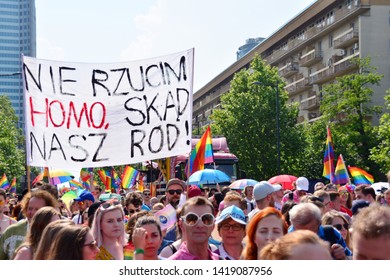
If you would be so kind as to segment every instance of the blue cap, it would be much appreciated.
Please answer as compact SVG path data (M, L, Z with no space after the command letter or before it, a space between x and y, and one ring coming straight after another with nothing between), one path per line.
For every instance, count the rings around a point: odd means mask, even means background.
M246 217L243 211L238 207L234 205L233 205L224 209L221 213L217 218L215 223L218 224L227 219L230 218L237 222L238 223L245 225L247 224L246 219Z
M369 206L371 204L367 201L363 200L354 200L352 203L351 211L353 216L355 216L361 209Z
M78 197L73 200L76 201L80 201L78 202L82 201L89 200L93 202L95 201L94 196L93 197L92 193L88 192L87 190L83 190L79 195Z

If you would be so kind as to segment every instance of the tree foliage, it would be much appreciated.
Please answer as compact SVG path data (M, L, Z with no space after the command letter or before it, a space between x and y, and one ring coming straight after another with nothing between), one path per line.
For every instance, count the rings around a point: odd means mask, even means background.
M298 109L296 105L287 105L288 94L284 89L284 83L279 76L277 68L267 65L257 54L251 63L250 68L237 73L231 83L230 91L221 97L221 109L214 110L211 118L213 122L212 129L214 134L218 134L226 136L231 151L239 157L241 169L245 170L248 177L260 180L268 179L277 174L277 117L276 108L277 92L279 96L280 142L281 162L281 173L296 173L299 169L298 160L302 138L302 134L296 124Z
M0 172L1 176L5 173L9 181L10 181L15 177L19 178L21 176L25 173L25 154L23 148L24 140L20 129L17 128L18 119L13 108L12 107L8 97L4 96L0 96Z
M371 149L371 153L370 158L377 163L380 167L380 172L387 173L390 169L390 112L389 114L390 108L390 89L385 97L387 112L381 116L379 126L374 128L374 133L378 138L379 144Z
M367 170L374 175L378 175L376 163L369 158L371 149L376 146L378 142L373 130L372 121L373 116L378 115L383 109L379 106L373 106L371 102L371 98L374 92L372 87L379 84L382 77L371 64L370 58L364 58L354 60L360 72L338 77L336 83L326 85L323 89L323 96L320 108L324 122L330 124L334 143L335 155L343 154L344 159L348 165L355 165Z

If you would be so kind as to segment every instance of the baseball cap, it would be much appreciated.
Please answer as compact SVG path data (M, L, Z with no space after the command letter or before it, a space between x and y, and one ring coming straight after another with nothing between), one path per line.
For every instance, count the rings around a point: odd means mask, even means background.
M243 211L238 207L234 205L233 205L224 209L221 213L217 218L215 223L218 224L229 218L230 218L237 222L238 223L245 225L247 224L245 215Z
M274 186L267 181L262 181L256 184L255 185L253 191L253 195L256 201L263 199L268 195L272 193L281 189L281 186L279 185Z
M305 177L299 177L296 181L296 186L297 190L299 190L308 191L309 189L309 182L307 178Z
M93 202L95 201L94 197L91 192L84 190L79 194L79 196L73 200L76 201L80 202L82 201L89 200Z
M166 186L166 190L167 189L172 185L176 184L181 186L183 190L185 189L186 185L184 181L177 178L172 178L174 179L170 179L167 184Z

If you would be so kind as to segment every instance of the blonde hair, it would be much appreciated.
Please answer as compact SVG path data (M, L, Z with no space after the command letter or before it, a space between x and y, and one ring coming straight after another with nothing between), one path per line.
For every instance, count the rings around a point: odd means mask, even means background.
M105 203L102 203L96 211L94 217L94 218L91 229L94 237L96 241L98 247L101 247L103 242L103 236L101 227L101 223L105 214L114 211L120 211L122 219L123 221L124 219L124 213L123 208L121 204L116 205L112 205L105 209L104 207ZM124 224L122 228L121 226L122 231L120 237L119 236L118 241L123 247L126 243L125 236L125 227Z

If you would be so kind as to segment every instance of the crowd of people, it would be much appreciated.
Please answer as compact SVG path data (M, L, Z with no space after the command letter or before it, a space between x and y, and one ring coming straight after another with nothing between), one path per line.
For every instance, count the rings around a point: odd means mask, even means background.
M304 177L298 177L291 190L283 189L281 184L264 181L235 191L227 187L210 189L206 186L189 186L182 180L175 178L167 182L164 195L152 197L149 189L128 191L121 194L106 194L98 185L89 190L84 190L69 203L64 203L56 187L40 181L21 197L11 197L0 189L0 259L5 260L278 260L297 260L312 259L317 260L390 259L390 189L383 189L378 192L368 185L353 186L349 184L342 186L331 184L316 183L313 192L309 193L309 180ZM169 207L176 210L176 222L168 228L163 226L157 214Z

